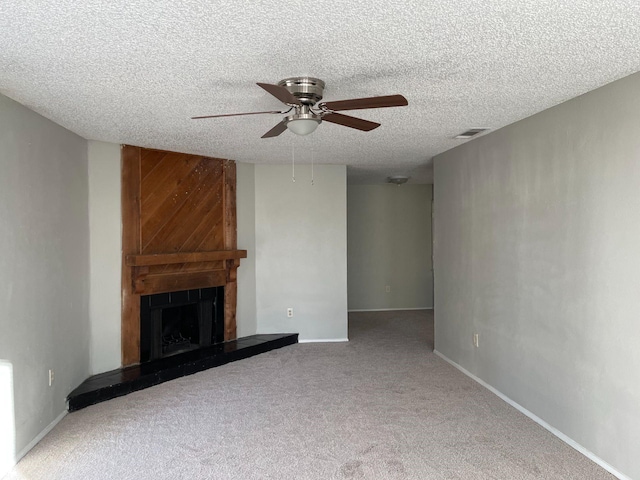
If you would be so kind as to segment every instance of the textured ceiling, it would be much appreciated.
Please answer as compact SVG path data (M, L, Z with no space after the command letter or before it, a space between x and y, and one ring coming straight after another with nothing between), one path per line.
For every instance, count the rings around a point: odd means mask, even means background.
M296 162L310 162L312 150L317 163L347 164L351 183L380 182L389 174L410 174L414 181L428 181L430 157L462 143L451 137L471 127L499 128L640 69L640 5L639 1L589 0L462 0L319 0L314 2L267 0L261 2L173 0L116 1L112 0L1 0L0 5L0 92L86 138L262 163L290 162L292 141L296 144ZM282 78L300 75L316 76L326 81L325 101L399 93L406 95L409 107L356 111L353 115L382 123L382 127L367 133L324 123L309 137L296 137L288 131L274 139L259 138L281 119L270 115L191 121L190 116L280 109L281 104L257 86L255 82L277 83Z

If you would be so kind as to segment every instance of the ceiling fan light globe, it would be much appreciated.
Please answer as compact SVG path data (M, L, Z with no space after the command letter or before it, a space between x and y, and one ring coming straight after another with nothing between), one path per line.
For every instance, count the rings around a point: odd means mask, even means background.
M307 135L315 131L319 123L317 120L311 119L296 119L288 122L287 127L290 131L298 135L302 136Z

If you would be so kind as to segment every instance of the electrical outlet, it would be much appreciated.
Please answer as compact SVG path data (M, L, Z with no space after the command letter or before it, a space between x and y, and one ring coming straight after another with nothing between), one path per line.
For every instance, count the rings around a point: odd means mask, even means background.
M49 373L48 382L50 387L53 385L54 381L54 371L53 369L49 369Z
M388 284L386 287L385 285L385 289L386 293L390 293L391 292L391 288Z
M478 333L474 333L473 338L473 344L477 349L479 346L479 335Z
M288 309L287 307L287 317L291 318L292 316L293 318L293 308L289 307Z

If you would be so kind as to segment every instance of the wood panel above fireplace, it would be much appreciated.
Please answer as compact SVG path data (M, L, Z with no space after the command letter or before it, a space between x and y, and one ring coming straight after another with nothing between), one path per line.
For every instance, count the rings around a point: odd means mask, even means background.
M128 146L122 146L122 243L123 247L122 264L122 362L124 366L140 363L140 295L145 295L221 286L225 288L224 300L225 304L224 340L236 339L236 301L237 295L236 272L242 258L246 258L246 250L237 250L235 193L236 183L235 161Z

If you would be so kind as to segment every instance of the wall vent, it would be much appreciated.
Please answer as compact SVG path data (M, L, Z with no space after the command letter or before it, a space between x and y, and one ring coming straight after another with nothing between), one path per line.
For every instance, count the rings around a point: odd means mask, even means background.
M468 139L473 137L479 134L487 131L491 129L488 128L472 128L454 137L456 139Z

